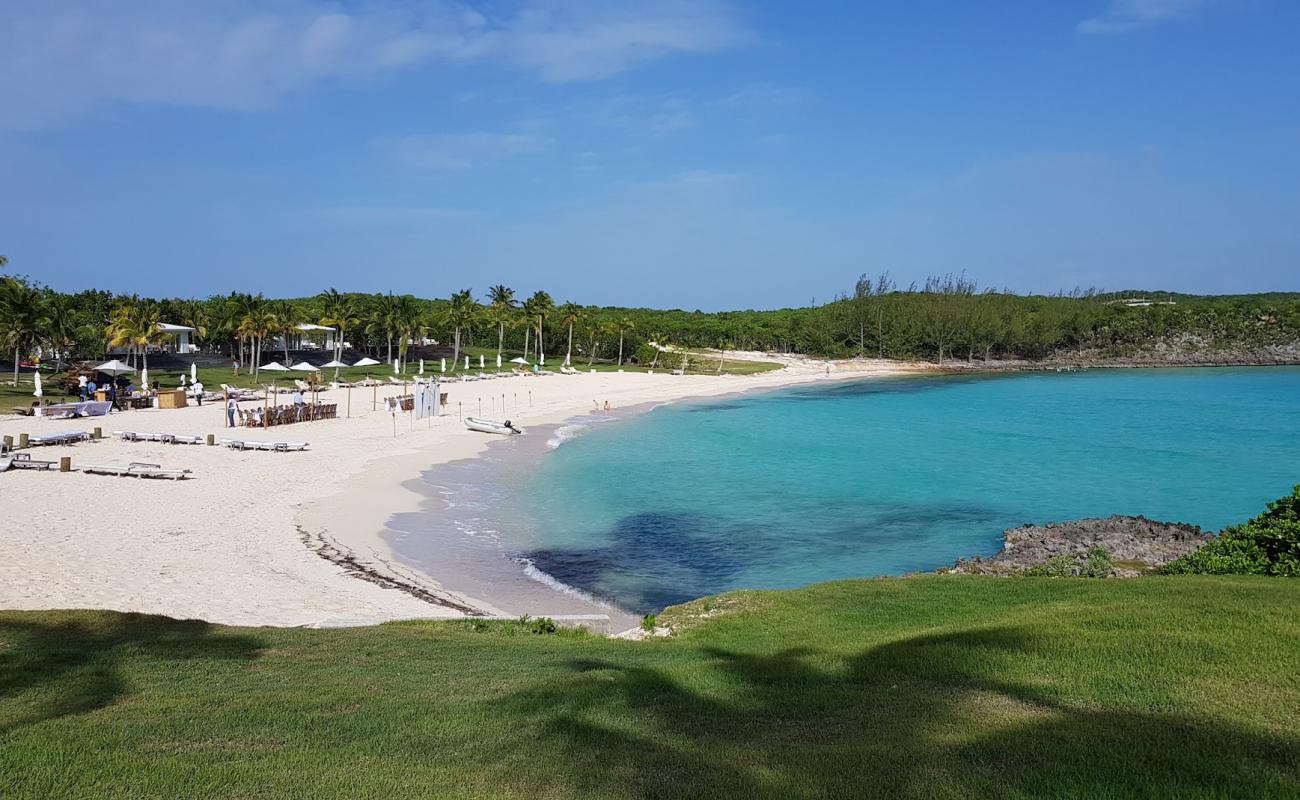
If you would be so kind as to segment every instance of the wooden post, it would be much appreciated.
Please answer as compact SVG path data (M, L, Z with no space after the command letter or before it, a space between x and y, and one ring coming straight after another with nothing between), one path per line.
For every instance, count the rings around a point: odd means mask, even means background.
M29 447L29 435L25 433L19 433L18 444L19 449L25 449Z
M5 435L0 441L3 441L4 447L3 449L7 451L13 449L13 437L9 435Z
M103 439L102 427L94 427L92 434L92 438L97 439Z
M206 437L206 442L207 446L215 446L216 442L216 437L212 434L208 434Z
M59 471L64 473L71 472L71 458L68 456L64 456L60 458L59 465Z

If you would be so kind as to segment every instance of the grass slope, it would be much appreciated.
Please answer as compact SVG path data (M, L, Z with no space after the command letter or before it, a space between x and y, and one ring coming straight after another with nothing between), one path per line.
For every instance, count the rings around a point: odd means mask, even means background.
M1300 797L1300 580L1186 577L1114 581L940 576L827 584L796 591L733 593L669 610L663 617L683 628L673 639L634 643L574 634L539 636L511 624L409 623L330 631L225 628L161 618L96 612L0 613L0 797L238 797L242 798L561 797L1257 798Z

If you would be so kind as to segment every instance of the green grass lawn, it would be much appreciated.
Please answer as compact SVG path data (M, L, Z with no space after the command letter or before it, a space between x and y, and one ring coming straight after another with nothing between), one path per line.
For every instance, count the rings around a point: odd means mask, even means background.
M535 635L512 623L403 623L349 630L243 629L112 613L56 612L0 613L0 796L30 798L238 798L568 797L1300 798L1300 580L1260 578L1024 579L930 576L827 584L796 591L731 594L672 609L661 617L684 628L672 638L632 644L580 634Z

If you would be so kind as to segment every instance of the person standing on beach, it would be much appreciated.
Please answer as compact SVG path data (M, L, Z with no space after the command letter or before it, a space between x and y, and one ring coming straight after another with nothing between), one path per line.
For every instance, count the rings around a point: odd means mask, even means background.
M78 375L78 388L81 401L85 402L87 399L87 379L85 375Z
M202 406L203 402L203 395L204 389L203 384L199 381L195 381L191 386L191 392L196 396L198 406Z
M236 427L236 420L238 412L238 405L236 399L232 397L229 397L226 404L227 418L228 427Z

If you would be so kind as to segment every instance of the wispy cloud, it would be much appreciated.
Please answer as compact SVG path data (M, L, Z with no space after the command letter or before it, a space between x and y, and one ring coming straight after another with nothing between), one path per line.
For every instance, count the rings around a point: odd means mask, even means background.
M810 102L813 98L809 91L798 87L767 85L754 85L744 87L717 100L715 104L720 107L734 109L764 109L785 108Z
M428 170L465 170L481 164L518 156L540 152L546 148L546 140L538 136L521 133L472 132L398 137L376 140L375 145L391 152L403 163L412 168Z
M1111 0L1110 4L1101 15L1081 21L1077 27L1079 32L1087 34L1116 34L1130 32L1186 18L1209 4L1213 0Z
M750 36L727 0L661 0L642 2L611 0L522 0L503 13L484 0L481 11L455 0L361 0L346 4L316 0L285 0L272 4L250 0L133 0L127 4L103 0L62 0L55 2L0 3L0 128L38 128L113 103L186 105L227 109L253 109L268 106L284 95L325 80L355 80L430 64L502 63L550 82L600 80L658 58L680 53L705 53L739 45Z
M618 128L637 134L662 135L689 129L697 123L690 101L678 96L645 96L625 94L608 97L598 102L584 115L587 120L596 125Z

